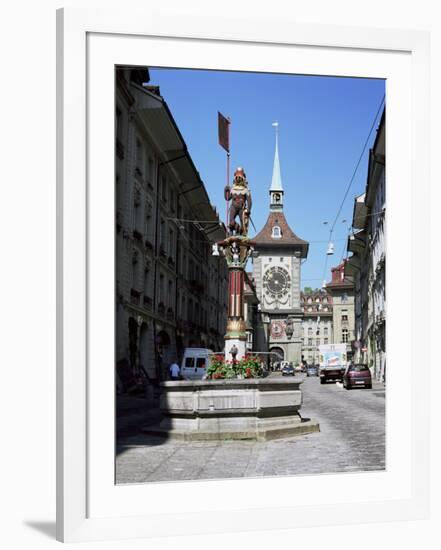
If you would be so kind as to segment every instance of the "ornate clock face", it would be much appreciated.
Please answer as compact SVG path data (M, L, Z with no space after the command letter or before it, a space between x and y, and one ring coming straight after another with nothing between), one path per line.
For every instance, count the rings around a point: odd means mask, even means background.
M286 269L282 267L276 267L274 266L265 272L263 279L263 284L266 290L273 298L277 298L281 297L287 293L290 285L290 277Z
M282 337L283 335L284 337L285 329L285 323L282 321L275 320L277 321L272 321L271 326L271 336L273 339L277 339Z

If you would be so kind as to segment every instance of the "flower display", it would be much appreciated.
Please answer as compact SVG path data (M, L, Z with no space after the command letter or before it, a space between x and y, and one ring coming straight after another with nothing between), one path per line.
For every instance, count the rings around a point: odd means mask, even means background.
M226 360L222 355L216 354L211 359L211 363L207 370L207 379L219 380L220 379L245 378L255 378L262 377L263 373L258 357L251 354L247 354L241 359L237 361Z

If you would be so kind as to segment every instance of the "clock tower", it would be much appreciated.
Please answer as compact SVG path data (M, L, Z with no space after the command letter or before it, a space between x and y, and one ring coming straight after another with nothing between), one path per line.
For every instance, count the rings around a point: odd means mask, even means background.
M301 260L307 257L309 244L297 236L289 226L284 214L284 192L281 177L278 147L278 123L275 121L276 135L275 154L271 186L269 191L270 199L270 211L264 227L253 239L253 273L263 321L256 335L257 349L262 350L266 348L276 354L271 357L272 361L283 360L292 361L295 366L301 362L302 336L301 332L303 312L300 300L300 282Z

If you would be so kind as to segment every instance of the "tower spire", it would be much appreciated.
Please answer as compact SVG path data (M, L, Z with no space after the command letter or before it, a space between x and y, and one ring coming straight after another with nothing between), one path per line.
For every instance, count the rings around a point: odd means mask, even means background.
M283 191L282 183L281 178L280 165L278 147L278 130L279 124L277 121L272 123L272 126L275 127L275 135L276 139L275 144L275 152L273 170L271 186L270 191Z
M283 210L283 188L282 184L280 166L278 146L278 142L279 124L277 120L271 124L275 129L275 152L271 185L269 192L270 192L270 200L271 198L270 206L271 210Z

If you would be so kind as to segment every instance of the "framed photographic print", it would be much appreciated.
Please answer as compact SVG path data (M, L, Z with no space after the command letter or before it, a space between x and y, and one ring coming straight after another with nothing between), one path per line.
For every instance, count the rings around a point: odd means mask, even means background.
M281 19L274 26L251 16L250 20L143 16L129 12L62 10L58 11L58 362L57 529L59 541L77 541L241 531L290 527L423 518L428 514L428 395L427 381L415 382L415 363L425 361L419 318L427 313L427 304L417 298L416 275L427 261L428 143L428 36L422 32L301 25Z

